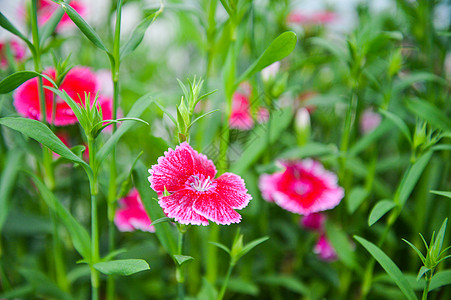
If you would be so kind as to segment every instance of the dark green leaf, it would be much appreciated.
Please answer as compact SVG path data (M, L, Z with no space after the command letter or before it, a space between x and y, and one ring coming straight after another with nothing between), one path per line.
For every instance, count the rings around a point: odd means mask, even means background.
M349 214L353 214L366 198L368 195L368 191L364 188L360 186L356 186L358 187L353 188L349 194L346 198L347 202L347 209L349 213Z
M12 24L0 11L0 26L2 27L13 34L17 36L25 42L26 42L29 47L31 51L34 51L34 47L32 43Z
M281 34L275 39L271 43L268 47L263 53L240 77L235 84L237 85L243 81L249 78L257 72L277 61L281 60L290 54L294 50L296 43L297 38L295 32L288 31Z
M451 131L451 119L446 115L444 111L443 111L431 104L423 100L419 99L409 99L406 103L407 108L415 114L422 119L427 121L428 123L437 128L446 131Z
M116 131L107 141L98 152L97 160L100 165L103 161L112 150L122 136L135 124L131 122L128 122L121 125ZM147 94L137 100L132 107L127 115L127 118L139 118L149 105L153 102L153 98L148 94Z
M244 246L238 255L237 260L246 254L254 248L264 242L268 240L269 238L268 236L264 236L264 237L259 238L248 243Z
M37 176L31 173L28 173L31 178L38 189L41 195L41 197L52 210L54 210L66 228L72 241L75 248L80 254L86 262L90 262L91 258L91 242L89 234L86 230L70 213L55 197L53 194Z
M405 123L401 118L394 114L388 111L380 109L379 111L386 117L390 120L398 127L409 142L411 144L412 144L412 140L411 135L409 129Z
M346 234L346 233L339 229L331 222L326 222L326 234L328 239L331 243L337 254L339 259L347 266L353 269L359 269L359 267L356 263L355 253L350 240Z
M46 296L43 298L60 299L69 299L67 300L74 299L68 293L60 289L56 283L55 283L43 273L37 270L27 269L19 269L19 271L33 287L36 295L40 294Z
M280 274L275 275L268 275L258 278L257 281L265 284L275 286L279 286L296 293L306 296L310 294L309 288L296 277Z
M193 260L194 260L194 258L190 256L180 255L175 255L173 256L175 260L178 264L179 265L181 265L188 261Z
M353 236L378 262L388 274L395 282L406 297L410 300L416 300L417 298L412 288L409 283L406 279L401 271L396 265L382 250L372 243L358 236Z
M404 239L401 239L405 242L415 251L420 258L423 264L425 264L426 260L422 253L421 252L418 248L408 241Z
M373 143L379 139L383 136L390 130L393 128L392 122L389 120L384 120L379 126L372 131L368 133L362 137L349 149L348 154L350 156L355 156L361 152L366 149Z
M33 78L42 75L38 73L33 71L20 71L10 75L4 79L0 82L0 94L5 94L10 92L14 90L26 81Z
M451 192L447 191L440 191L434 190L429 192L431 192L431 193L442 196L449 198L451 198Z
M434 290L440 287L451 284L451 270L446 270L439 272L434 275L431 281L430 287L430 291Z
M392 200L385 199L380 201L375 205L370 214L368 220L368 225L371 226L375 223L388 212L393 209L396 205Z
M128 276L145 270L149 270L150 268L148 264L145 260L139 259L123 259L121 260L114 260L106 262L101 262L94 264L94 268L106 275L117 275Z
M148 16L146 16L144 20L141 21L131 34L130 39L121 47L120 52L120 59L122 59L136 49L143 39L147 29L163 11L164 7L163 3L160 1L160 8L156 11Z
M21 160L24 153L18 149L12 149L8 153L5 158L5 164L1 173L0 184L0 233L2 230L2 228L8 214L9 210L11 193L16 182L16 177L19 170L21 166Z
M422 266L419 271L417 277L417 281L421 279L426 272L430 271L430 269L424 266Z
M216 242L208 242L211 244L223 250L229 254L230 254L230 249L224 245Z

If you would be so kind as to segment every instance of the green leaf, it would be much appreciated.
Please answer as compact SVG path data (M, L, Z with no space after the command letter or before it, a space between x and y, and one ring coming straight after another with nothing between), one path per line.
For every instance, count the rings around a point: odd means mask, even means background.
M405 203L409 197L412 191L419 179L425 168L428 164L434 152L430 150L422 155L409 169L405 174L400 185L396 195L395 196L395 202L399 204L402 208Z
M56 28L64 14L64 10L63 9L59 7L56 11L53 12L49 20L47 20L40 30L40 45L43 45L44 43L47 39L49 37L54 33Z
M392 122L389 120L384 120L377 128L362 137L349 149L348 154L350 156L355 156L361 152L366 149L373 143L379 139L383 136L390 130L392 129Z
M404 239L401 239L405 242L413 249L414 249L414 250L420 258L423 264L425 264L426 260L424 256L418 248L408 241Z
M288 31L281 34L276 38L272 42L259 58L242 74L235 84L237 85L243 81L249 78L257 72L277 61L281 60L290 54L294 50L296 43L297 38L295 32Z
M411 144L412 144L412 140L411 135L409 129L405 123L401 118L394 114L388 111L382 109L378 110L386 117L390 120L400 129L402 133L406 138L409 142Z
M66 228L72 241L75 248L83 258L88 264L91 260L91 242L89 234L86 230L55 197L53 194L37 176L31 173L27 172L38 189L41 195L41 197L51 209L55 211L57 215Z
M266 285L279 286L291 291L297 293L301 295L308 296L310 292L309 288L296 277L291 276L282 274L278 274L276 275L267 275L262 277L258 277L257 281L262 283Z
M348 61L349 59L347 54L338 46L334 43L333 44L330 40L318 37L314 37L309 39L310 43L311 43L316 46L318 46L327 50L333 54L337 59L342 60Z
M148 171L141 161L138 161L133 170L133 177L135 185L141 197L144 206L151 220L157 220L166 216L165 215L162 209L157 202L152 199L159 197L150 187L148 179ZM169 255L174 255L177 250L177 239L178 237L174 227L165 222L154 225L157 237L162 245Z
M75 154L66 146L63 143L48 127L39 121L25 118L15 117L6 117L0 119L0 124L20 132L34 139L40 143L44 145L50 149L54 152L67 159L71 161L79 164L84 167L89 177L92 173L90 167L79 157Z
M206 300L217 299L218 293L214 286L204 277L202 279L202 285L197 297L198 300Z
M229 281L227 287L227 291L235 293L237 293L254 296L258 296L259 292L259 289L257 285L251 282L241 279L243 278L235 277L231 277Z
M433 249L435 256L435 257L439 257L442 248L446 230L448 219L447 217L443 222L439 231L436 237L433 245Z
M230 254L230 249L224 245L220 243L215 242L211 242L211 240L209 243L223 250L227 253Z
M347 202L347 209L349 214L353 214L366 198L368 195L368 191L364 188L360 186L356 186L358 187L353 188L349 194L346 198Z
M141 21L131 34L130 39L121 47L120 52L120 58L121 60L136 49L142 41L144 37L145 33L148 28L163 11L164 7L163 3L160 0L160 8L156 11L148 16L146 16L144 20Z
M406 103L407 108L415 114L420 118L426 120L430 124L439 129L446 131L451 131L451 119L446 115L444 111L443 111L431 104L423 100L419 99L409 99Z
M20 71L10 75L4 79L0 82L0 94L5 94L10 92L14 90L26 81L35 77L40 76L41 76L41 74L33 71Z
M9 212L10 205L11 193L16 182L16 177L19 170L21 166L21 162L23 153L20 149L16 149L12 148L7 154L5 158L5 164L1 173L0 184L0 233L4 223Z
M112 150L119 140L135 123L130 122L122 124L100 149L97 155L97 160L100 165ZM149 105L153 102L153 98L148 94L138 99L134 104L127 115L127 118L139 118Z
M35 49L33 45L17 28L0 12L0 26L2 27L13 34L17 36L25 42L26 42L31 51L34 52L35 50L33 49Z
M71 295L64 291L60 289L60 287L49 278L48 279L47 275L37 270L27 269L22 268L18 270L22 276L26 278L27 282L31 284L34 289L34 295L43 295L45 299L69 299L67 300L73 299Z
M92 43L100 49L106 52L109 56L111 55L107 49L103 42L99 36L91 26L80 16L76 10L71 7L68 3L58 2L58 3L67 14L69 17L81 31Z
M298 159L308 157L318 157L332 154L337 153L337 149L335 145L327 144L323 144L314 142L310 142L303 146L299 147L292 148L284 152L278 156L279 158L290 159L294 159L294 158Z
M363 238L357 236L353 236L378 262L388 274L392 278L403 293L409 300L416 300L417 298L412 288L409 283L406 279L401 271L396 265L382 250L372 243Z
M238 259L246 254L254 248L264 242L268 240L270 238L267 236L263 236L265 237L262 237L252 241L245 245L237 256L236 260L238 260Z
M145 270L149 270L150 268L148 264L145 260L139 259L124 259L120 260L114 260L106 262L101 262L94 264L94 268L102 273L106 275L117 275L128 276Z
M80 124L85 129L88 125L88 123L80 105L81 104L78 104L69 96L65 90L62 91L53 87L44 86L44 88L51 91L57 95L66 102L72 110Z
M451 284L451 270L445 270L435 274L432 279L430 285L430 291L434 290L440 287Z
M380 201L374 206L374 207L371 212L368 219L368 225L371 226L375 223L388 212L394 208L395 206L396 208L396 203L391 200L385 199Z
M171 222L174 220L168 217L163 217L161 218L160 218L152 222L150 225L151 226L161 223L166 222Z
M443 85L447 85L447 81L441 77L432 73L422 72L415 72L403 78L398 82L395 84L393 89L395 93L399 93L404 89L408 87L417 82L426 81L431 81L439 83Z
M447 191L443 191L433 190L429 192L431 192L431 193L442 196L449 198L451 198L451 192Z
M331 243L337 254L339 259L348 267L354 269L359 269L359 267L356 263L355 253L350 241L346 233L339 229L331 222L326 222L326 235L328 239Z
M173 256L175 260L180 266L186 262L192 260L194 260L194 258L190 256L180 255L175 255Z
M417 281L421 279L426 272L430 271L430 269L424 266L422 266L419 271L417 277Z

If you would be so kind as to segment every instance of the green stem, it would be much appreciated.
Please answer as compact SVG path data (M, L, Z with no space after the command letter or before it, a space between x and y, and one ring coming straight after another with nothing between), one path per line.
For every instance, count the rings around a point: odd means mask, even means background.
M98 187L97 178L97 170L95 158L96 152L95 145L95 141L92 136L88 136L89 163L93 171L93 176L89 183L90 183L91 201L91 260L92 260L91 271L92 300L99 300L99 274L97 270L92 266L99 261L99 240L98 225L97 202Z
M340 162L339 180L344 183L346 176L346 168L347 150L348 150L352 126L352 121L354 118L357 105L357 94L355 90L353 90L350 103L349 102L348 108L346 114L344 131L342 136L340 150L341 154L339 164Z
M217 299L220 300L222 300L226 291L231 274L234 266L234 262L233 264L231 260L229 267L225 278L219 294Z
M425 287L423 291L422 298L422 300L427 300L430 284L432 276L432 271L429 271L430 275L427 275L426 278L426 283Z
M176 278L178 285L178 296L179 300L184 300L184 282L185 280L184 275L183 266L181 265L176 261L175 260L176 268ZM184 230L179 228L178 247L177 251L178 255L182 255L183 246L183 242Z

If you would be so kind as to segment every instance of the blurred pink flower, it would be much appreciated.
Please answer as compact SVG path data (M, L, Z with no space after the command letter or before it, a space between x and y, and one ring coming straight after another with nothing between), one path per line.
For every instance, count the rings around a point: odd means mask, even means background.
M242 216L233 209L241 209L247 206L252 197L247 192L244 181L241 177L231 173L225 173L215 179L216 169L212 161L205 156L192 149L188 143L184 142L173 150L169 149L149 171L150 175L148 179L151 184L151 188L159 194L159 203L167 216L182 224L208 225L208 220L225 225L240 222ZM163 196L165 188L171 195Z
M59 90L65 90L72 99L77 103L84 103L85 97L85 93L90 95L90 101L92 102L98 90L97 85L97 80L93 72L88 67L74 67L69 71L60 85ZM19 113L25 117L38 120L42 120L42 114L40 110L38 82L38 78L33 78L22 84L13 94L14 101L14 105ZM69 106L64 100L57 96L54 121L54 125L59 126L71 125L77 123L77 118ZM111 99L99 96L98 103L102 109L104 120L111 119L112 115L112 103ZM51 122L53 113L53 93L45 88L46 116L48 122ZM51 68L43 73L55 80L56 74L55 69ZM44 86L53 86L48 80L44 79L43 82Z
M128 232L136 230L146 231L151 232L155 232L154 226L151 226L151 221L143 205L139 194L137 190L133 189L127 196L119 200L120 206L116 211L114 221L119 230L123 232Z
M313 213L306 215L301 218L301 224L304 228L320 232L324 232L324 224L326 220L326 216L324 214L320 213Z
M248 130L252 128L254 124L254 121L251 115L250 110L250 102L248 97L241 93L237 92L233 95L232 104L232 110L229 122L230 128L244 130Z
M47 22L52 16L59 7L60 5L50 0L39 0L38 3L38 24L41 26ZM81 1L77 0L73 0L68 4L83 17L85 17L87 10L86 5ZM65 12L57 27L57 31L74 25L72 21Z
M337 15L333 12L328 11L310 12L304 12L296 11L298 12L293 12L288 15L287 19L288 23L292 23L304 25L318 25L331 23L337 19Z
M270 116L270 114L267 108L263 107L260 107L257 112L257 122L260 123L264 123L268 121Z
M17 62L23 60L24 56L25 58L26 49L25 45L21 42L16 40L9 40L11 41L6 41L0 42L0 69L5 69L8 67L7 54L7 45L9 45L10 49L11 52L13 57Z
M375 112L370 108L367 109L366 110L365 109L360 118L360 130L362 134L367 134L377 128L381 122L381 115Z
M335 174L324 169L320 162L309 159L304 160L281 162L285 169L283 172L279 172L272 174L264 174L260 177L259 186L263 196L267 201L274 202L278 205L287 210L294 213L305 215L333 208L339 204L344 195L344 189L337 185L337 178Z
M328 240L325 235L320 235L319 239L314 247L314 253L318 255L319 258L325 261L330 262L335 261L337 258L337 254L335 250Z

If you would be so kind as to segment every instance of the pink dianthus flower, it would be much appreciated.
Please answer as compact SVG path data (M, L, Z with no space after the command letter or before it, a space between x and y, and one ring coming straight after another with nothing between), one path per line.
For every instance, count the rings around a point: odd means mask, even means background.
M128 232L136 230L146 231L151 232L155 232L154 226L151 226L151 221L143 205L139 194L137 190L133 189L127 196L119 200L120 206L116 211L114 221L119 230L123 232Z
M204 155L196 152L186 141L173 150L169 149L164 155L158 159L158 164L154 165L149 170L150 175L148 179L151 184L151 188L159 194L159 203L167 216L182 224L207 225L209 220L220 224L227 225L240 222L242 216L233 209L241 209L247 206L252 197L247 192L244 181L240 176L230 173L225 173L215 179L216 169L212 161ZM165 188L170 195L164 196Z
M315 254L317 254L319 258L325 261L331 262L336 260L337 258L337 254L335 250L328 240L325 235L321 235L315 246L313 250Z
M305 215L333 208L339 204L344 195L344 189L337 185L337 178L335 174L324 169L320 162L309 159L286 162L281 162L285 169L283 172L277 172L273 174L264 174L260 177L259 186L263 196L267 201L274 202L278 205L287 210L294 213Z
M97 80L95 75L88 67L73 67L67 74L60 85L59 89L66 91L69 96L78 104L84 103L85 99L85 93L90 95L90 101L92 102L98 90ZM42 114L40 110L38 80L36 77L27 81L17 88L13 96L14 100L13 104L20 115L31 119L42 120ZM71 108L64 100L57 96L54 121L54 125L59 126L64 126L77 123L77 119ZM102 109L103 119L107 120L112 118L112 100L99 95L98 104ZM53 112L53 100L54 94L51 90L44 89L46 108L46 117L48 122L51 123ZM43 73L53 79L57 78L55 69L51 68ZM52 84L47 80L43 78L43 85L52 87Z
M232 104L232 111L230 117L229 123L231 128L243 130L248 130L252 128L254 124L254 121L251 115L250 110L250 102L248 97L241 93L237 92L233 95Z

